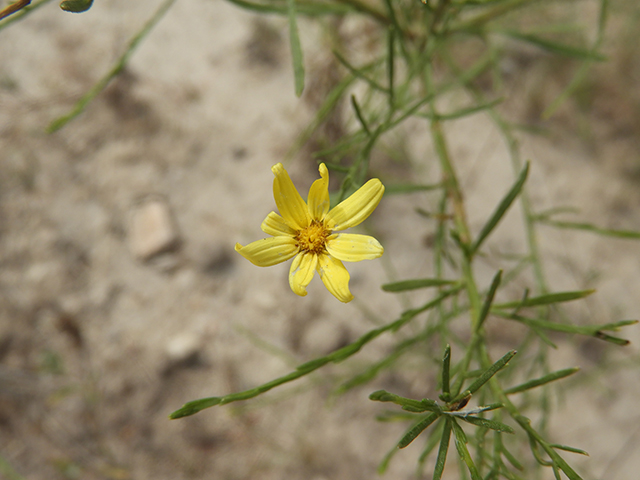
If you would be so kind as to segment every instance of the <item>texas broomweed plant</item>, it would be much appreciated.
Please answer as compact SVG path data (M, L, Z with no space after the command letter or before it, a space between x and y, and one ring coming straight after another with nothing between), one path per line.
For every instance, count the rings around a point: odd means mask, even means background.
M430 135L440 176L428 184L387 185L387 194L423 191L435 196L428 214L421 204L415 209L434 225L433 271L423 278L409 278L381 286L388 293L430 288L435 292L429 301L401 312L398 318L369 331L349 345L298 366L288 374L246 391L192 401L170 415L172 419L190 415L209 407L252 398L304 376L330 363L346 360L381 335L404 331L389 353L335 387L335 395L369 384L383 371L397 367L402 358L440 342L442 349L429 355L433 358L442 355L438 398L409 398L379 389L370 395L370 400L395 404L405 412L381 412L380 421L407 421L407 413L414 417L401 439L389 442L389 453L378 466L382 474L400 448L413 448L425 431L418 463L418 476L431 464L433 480L440 480L447 464L456 461L465 472L460 478L518 480L538 475L535 470L548 467L556 478L583 479L564 457L567 452L585 454L581 449L556 444L548 438L550 385L578 372L571 366L553 370L548 362L547 349L555 346L548 332L588 336L621 346L629 342L609 333L636 322L628 319L599 325L574 325L561 312L562 304L592 295L592 289L550 293L538 247L536 230L538 223L554 224L550 215L535 215L525 188L531 164L520 159L516 135L497 107L504 92L489 96L475 82L490 72L499 76L503 39L516 38L556 54L572 57L585 63L603 59L597 49L603 35L606 1L602 2L595 44L581 45L567 33L569 44L518 30L518 15L526 15L527 1L373 1L347 0L315 1L278 0L240 4L244 8L283 14L288 18L296 94L303 92L305 72L297 25L298 14L366 16L381 26L378 30L366 30L378 44L378 57L362 64L347 55L349 43L334 45L334 55L343 77L331 86L311 125L302 134L292 152L312 136L321 149L314 154L322 177L313 183L305 204L280 163L274 167L274 195L279 214L269 213L261 229L271 237L235 249L256 265L267 266L293 259L289 275L290 288L298 295L306 295L306 287L317 270L328 291L345 303L351 299L348 273L341 263L379 257L384 251L374 238L340 232L368 218L385 191L379 179L366 181L373 155L394 150L387 133L400 130L407 119L422 120L425 134ZM477 233L469 227L463 192L459 182L457 164L450 151L446 121L478 113L485 112L505 137L515 178L511 185L497 186L504 194ZM524 213L525 249L517 269L499 269L488 286L476 279L475 265L485 243L505 215L518 201ZM496 361L488 351L492 339L484 326L498 319L525 325L531 332ZM343 137L323 144L322 125L342 106L350 105L353 115ZM534 283L509 302L495 303L497 291L512 282L519 270L530 269ZM357 192L330 210L327 187L329 170L342 175L339 200L352 190ZM442 111L442 98L457 89L472 102L455 111ZM459 316L468 319L468 336L452 330L451 321ZM459 58L466 47L476 49L472 60ZM579 224L595 233L622 234ZM640 238L640 232L626 232L630 238ZM520 455L525 447L532 453L527 457ZM481 39L482 50L470 39ZM339 42L340 34L333 32L333 39ZM533 423L528 416L543 418ZM564 229L571 225L554 223Z
M398 441L387 440L391 449L378 468L383 473L398 450L419 443L418 477L430 465L432 479L439 480L448 464L458 462L461 477L476 480L540 478L540 469L550 469L555 478L583 479L564 457L568 454L585 454L581 449L553 443L547 428L551 414L549 386L578 372L576 367L552 368L547 350L568 345L555 343L559 334L580 335L622 346L629 342L610 333L636 323L635 319L616 321L595 325L577 325L563 311L561 304L586 298L593 290L551 292L538 244L537 226L542 223L558 228L582 230L606 236L640 240L640 231L606 229L586 222L557 221L555 213L535 214L525 187L530 167L520 157L514 125L498 111L498 104L512 92L501 89L505 46L513 39L580 64L575 77L542 114L548 118L579 89L592 63L606 59L599 51L604 38L609 1L596 0L600 10L589 42L565 21L576 22L569 2L518 0L228 0L242 8L257 12L283 15L287 18L295 93L301 95L305 87L305 68L298 28L299 15L314 23L319 18L358 17L367 25L361 30L372 50L366 60L350 55L349 41L339 29L340 21L321 23L330 33L338 80L327 88L325 100L291 152L315 135L315 144L325 147L314 153L320 173L304 202L281 163L274 166L274 195L279 214L271 211L262 224L262 230L271 237L235 249L257 266L269 266L293 259L289 274L291 290L302 297L316 271L329 291L341 302L350 302L349 275L343 263L381 257L384 248L371 236L342 233L366 219L379 203L386 189L378 179L366 180L373 155L405 155L388 142L389 132L399 131L409 118L430 138L438 171L430 184L387 185L387 193L428 192L433 195L428 210L420 203L414 207L434 228L433 270L421 278L408 278L381 286L387 293L432 288L430 300L400 312L396 318L364 333L351 343L324 356L307 361L285 375L248 390L190 401L170 415L173 419L195 414L207 408L250 399L303 377L328 364L345 361L381 335L402 332L389 352L335 387L336 395L372 382L387 368L400 375L399 361L414 352L423 360L425 351L440 364L437 398L408 398L379 388L369 396L371 401L390 403L404 410L381 412L379 420L412 421ZM458 165L449 148L449 136L457 135L445 122L484 112L503 136L514 176L512 185L496 185L504 194L490 215L477 221L483 225L476 233L469 227L464 194L458 178ZM486 240L515 202L521 205L526 243L516 267L498 269L489 285L477 278L474 266ZM138 44L176 0L165 0L104 78L79 101L71 112L49 125L52 132L74 119L124 66ZM497 320L525 325L529 332L496 361L489 352L492 339L485 326ZM322 129L345 104L353 110L342 137L323 143ZM329 169L342 176L338 205L330 209L328 189ZM0 23L0 29L32 10L22 1L1 12L9 18ZM530 285L513 298L514 279L523 271L530 271ZM470 103L449 111L442 100L455 92ZM64 1L62 7L75 13L90 8L91 0ZM495 303L497 292L510 284L511 301ZM453 331L451 321L460 317L466 320L467 332ZM558 3L556 10L543 11L544 4ZM425 373L434 369L434 362L424 362ZM549 23L558 14L557 26ZM342 201L349 190L356 193ZM448 451L453 442L455 456Z
M346 303L354 299L349 289L349 274L342 262L356 262L380 257L384 250L376 239L368 235L339 233L343 230L356 226L366 219L377 206L384 192L384 187L379 179L371 179L347 199L330 209L330 201L328 189L329 179L328 171L324 163L319 166L320 178L311 185L306 203L299 194L282 164L278 164L271 168L275 176L273 187L275 201L281 215L271 211L261 225L262 230L273 237L256 241L244 246L236 244L235 250L255 265L263 267L275 265L293 258L289 274L289 284L294 293L301 296L307 295L306 289L316 270L329 292L342 302Z

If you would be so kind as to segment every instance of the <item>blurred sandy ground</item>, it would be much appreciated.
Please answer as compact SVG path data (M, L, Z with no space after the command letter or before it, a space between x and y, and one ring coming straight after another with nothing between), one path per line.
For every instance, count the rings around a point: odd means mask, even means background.
M167 414L189 400L253 387L291 370L293 366L344 345L382 321L392 321L406 305L378 287L391 277L406 278L431 275L431 254L426 246L434 226L414 214L414 206L434 206L436 199L426 195L386 198L365 227L385 244L385 260L350 265L355 302L345 306L333 299L316 277L304 299L291 294L286 281L287 266L257 269L233 252L234 243L261 239L260 222L273 207L270 166L281 160L311 115L326 59L303 27L309 74L305 98L294 97L284 20L273 18L262 20L219 0L178 1L133 56L125 72L74 121L54 135L42 133L50 121L62 114L109 69L160 2L103 0L82 15L65 14L53 3L0 33L0 450L5 478L48 479L342 479L368 479L404 426L374 422L380 407L365 399L375 388L388 388L418 397L434 394L436 367L426 373L414 363L400 373L386 373L369 386L327 403L334 382L388 350L394 339L382 338L362 352L362 358L316 373L313 378L249 403L241 410L233 406L211 409L191 418L169 422ZM551 136L522 137L523 157L533 161L530 189L537 210L566 204L580 207L586 219L608 227L640 230L636 112L629 108L622 76L619 89L613 81L594 93L595 125L591 144L557 119ZM554 418L554 440L589 450L591 459L572 459L586 479L631 480L640 467L637 367L597 376L599 364L638 356L638 328L623 332L636 344L622 349L573 338L552 354L553 368L585 367L585 386L567 392ZM551 286L556 289L599 288L599 293L574 310L577 322L602 323L639 316L640 244L539 228ZM472 227L478 228L514 179L500 135L481 114L449 125L453 155L459 159ZM544 97L548 66L535 55L513 54L513 96L507 103L512 112L529 120ZM423 124L415 123L402 139L408 151L425 163L401 166L376 157L372 171L386 181L436 182L438 173ZM167 210L171 232L166 252L144 262L132 245L136 218L152 201ZM490 253L518 253L523 243L519 213L515 208L486 246ZM303 193L317 175L315 160L302 152L288 168ZM398 454L387 478L411 478L418 447ZM491 259L478 267L478 276L486 287L498 264ZM506 350L519 342L500 327L498 348ZM510 293L519 298L524 284L516 284Z

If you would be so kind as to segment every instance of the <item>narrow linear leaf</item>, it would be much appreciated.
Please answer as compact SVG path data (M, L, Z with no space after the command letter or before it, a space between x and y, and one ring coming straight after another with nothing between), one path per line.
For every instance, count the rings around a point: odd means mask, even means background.
M488 411L499 409L504 407L504 404L498 402L492 404L481 406L467 410L445 411L447 415L459 417L472 416Z
M352 107L353 107L357 117L363 129L368 136L371 136L371 132L365 120L359 105L355 96L356 95L351 95L351 101Z
M380 91L384 93L388 93L388 90L364 74L364 68L357 68L353 66L341 55L338 52L334 51L334 55L337 59L344 67L348 69L351 74L355 77L363 80L367 83L374 89Z
M566 302L585 298L596 291L593 289L587 290L562 292L547 294L536 297L524 298L523 300L498 304L494 305L494 308L499 309L505 309L538 306Z
M425 462L435 447L441 443L443 433L446 421L440 421L434 428L431 434L428 436L423 449L419 456L418 463L416 470L417 477L422 478L424 469ZM397 451L400 449L396 449Z
M632 320L624 320L616 322L605 324L598 327L598 330L619 331L623 327L637 324L640 322L634 319Z
M522 392L569 376L579 371L580 367L574 367L556 371L539 378L528 381L521 384L505 390L504 393L508 395Z
M466 422L475 425L475 426L487 428L499 432L513 434L514 432L513 428L501 422L480 417L470 416L456 416Z
M567 324L554 322L542 319L524 317L524 316L505 313L500 311L494 311L495 315L520 322L528 326L533 329L543 329L562 332L572 334L578 334L590 336L616 344L624 346L630 343L628 340L614 337L604 333L602 329L611 329L612 324L589 326ZM625 325L635 324L638 321L623 321Z
M581 230L604 236L607 236L626 239L640 239L640 232L638 231L627 230L607 229L599 227L589 223L571 222L555 221L542 218L538 220L541 223L559 228Z
M456 421L452 419L448 419L451 424L454 433L455 445L459 456L467 466L468 470L471 475L472 480L483 480L479 473L467 448L467 439L462 428L458 425Z
M255 397L276 387L298 379L331 362L337 363L356 353L365 345L383 333L388 331L395 332L419 314L436 306L446 298L459 291L461 287L444 292L433 300L418 308L405 311L399 319L366 333L351 344L337 350L326 356L304 363L288 374L277 378L255 388L221 397L213 397L196 400L188 403L180 409L170 414L170 418L179 418L195 414L204 409L217 405L222 405ZM417 401L420 405L425 405L425 401L421 402Z
M570 452L586 456L589 456L588 452L584 450L578 448L557 444L550 444L549 446L553 448Z
M554 464L551 465L551 466L556 480L562 480L560 473L560 469Z
M572 468L544 439L531 425L531 420L520 414L512 414L512 418L516 420L529 437L531 446L532 453L538 462L544 465L549 465L549 462L540 457L537 447L540 446L551 459L552 467L561 469L570 480L583 480L581 476L576 473Z
M460 118L465 117L491 109L504 101L503 97L480 105L478 105L461 109L454 112L442 114L435 114L431 112L421 112L415 115L421 117L439 121L443 121L456 120Z
M439 448L433 475L433 480L441 480L446 461L446 458L450 441L451 429L451 423L445 420Z
M170 414L169 419L176 419L192 415L202 410L219 404L222 397L210 397L189 402L185 404L179 409Z
M428 278L422 279L407 280L385 284L382 285L382 289L387 292L398 292L423 288L434 287L449 285L453 285L457 283L457 281L448 280L433 278Z
M450 393L450 371L451 351L451 347L447 343L443 357L442 378L442 383L443 401L449 401Z
M501 201L492 215L479 234L475 242L471 248L471 254L475 253L480 247L484 241L497 225L521 191L527 178L529 170L529 162L526 162L525 166L519 175L516 181L504 198Z
M389 195L411 193L425 191L429 191L441 189L444 186L440 183L436 184L424 185L407 184L385 185L385 190L384 194Z
M506 449L502 443L502 441L500 441L500 451L511 465L515 467L518 470L522 471L524 470L524 466L520 463L510 451ZM501 438L502 437L498 435L497 437Z
M351 5L345 4L318 2L312 2L306 1L297 5L296 10L298 14L309 16L314 16L334 14L346 14L355 10ZM247 0L227 0L231 3L239 7L250 11L267 14L271 13L275 14L288 15L288 7L284 0L267 4L245 1Z
M297 23L297 18L295 0L287 0L287 11L289 26L289 36L292 58L294 75L295 89L296 96L300 97L304 89L304 78L305 74L303 62L303 55L299 35Z
M377 469L377 473L381 475L385 473L391 460L399 450L395 444L387 453L383 459L380 463Z
M572 46L546 39L530 34L525 34L517 31L509 30L504 30L497 33L499 33L509 37L529 43L555 54L575 58L581 60L602 61L606 61L607 57L597 52L590 49L586 49Z
M475 329L477 331L479 331L488 315L497 290L500 284L502 276L503 271L499 270L494 277L486 298L481 310Z
M558 348L556 344L552 342L548 335L540 328L534 325L528 325L531 330L540 338L540 340L550 347L554 349Z
M388 31L388 53L387 64L388 84L389 98L388 96L389 110L392 111L395 109L395 87L394 83L395 77L394 69L395 61L395 29L391 26ZM392 11L391 1L387 0L390 10ZM395 19L395 15L392 14L391 18Z
M457 25L452 26L451 30L460 31L468 31L472 33L477 32L478 28L507 14L517 9L532 3L532 0L503 0L505 1L496 2L497 5L475 16L473 16L461 23ZM482 2L483 6L489 2Z
M440 408L435 401L429 399L417 400L411 399L393 394L384 390L378 390L369 395L369 399L373 401L386 402L390 402L399 405L405 410L417 413L428 411L440 411Z
M398 448L401 449L407 447L418 436L427 428L439 417L439 413L432 412L409 429L398 443Z
M450 403L454 403L468 396L473 394L478 390L492 377L499 371L506 366L509 361L517 354L516 350L512 350L507 353L486 370L464 391L454 398L454 400Z
M110 81L124 69L130 57L139 44L161 19L173 4L176 0L165 0L160 6L153 16L147 22L143 27L130 41L126 50L107 74L103 77L79 100L68 114L58 118L51 122L47 128L47 133L53 133L61 128L84 111L87 105L107 86Z
M594 335L596 338L621 346L626 346L631 343L629 340L616 337L607 334L601 331L596 331Z

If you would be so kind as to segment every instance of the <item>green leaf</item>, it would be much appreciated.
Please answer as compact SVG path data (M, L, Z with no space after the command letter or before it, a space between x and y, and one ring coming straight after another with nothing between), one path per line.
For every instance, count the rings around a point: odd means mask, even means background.
M525 470L524 469L524 466L519 462L511 452L507 450L501 442L500 445L500 451L509 462L512 465L517 469L521 471Z
M380 463L377 469L377 473L381 475L385 473L391 460L393 457L399 450L395 444L387 453L383 459Z
M488 293L484 303L483 304L475 329L477 331L481 328L485 320L489 313L496 292L500 284L502 276L502 270L499 270L494 277Z
M469 387L454 398L451 403L456 403L464 398L473 394L478 390L492 377L499 371L506 366L509 361L517 354L516 350L512 350L507 353L481 374Z
M365 120L359 105L355 96L356 95L351 95L351 101L352 107L353 107L357 117L363 129L368 136L371 136L371 132Z
M539 218L538 221L547 225L565 229L570 229L587 231L599 235L625 239L640 239L640 231L625 230L607 229L599 227L589 223L571 222L555 221L543 218Z
M210 397L192 401L185 404L179 409L170 414L169 419L176 419L192 415L204 409L220 404L222 397Z
M86 11L90 9L93 3L93 0L65 0L60 3L60 8L65 11L73 13L81 13Z
M630 343L628 340L614 337L604 333L603 330L610 330L620 326L625 326L638 323L638 320L627 320L619 322L613 324L584 326L582 325L574 325L554 322L542 319L525 317L520 315L504 313L505 312L495 311L494 314L505 318L515 320L524 324L533 329L544 329L572 334L578 334L590 336L619 345L624 346Z
M297 5L296 10L298 14L309 16L314 16L336 14L345 14L354 11L351 5L343 4L339 4L323 2L314 2L306 1ZM250 2L245 0L227 0L241 8L259 13L268 14L270 13L284 15L288 15L288 5L283 1L279 1L266 4L254 2Z
M415 115L421 117L439 121L457 120L457 119L481 112L491 109L504 101L503 97L495 100L478 105L461 109L451 113L441 114L437 114L430 112L421 112Z
M404 410L416 413L421 413L427 411L434 411L439 412L440 408L435 401L428 399L416 400L403 397L390 393L384 390L378 390L369 395L369 399L373 401L388 402L394 403L401 406Z
M497 33L535 45L554 54L571 57L581 60L602 61L606 61L607 57L593 50L575 47L539 37L531 34L527 34L512 30L504 30Z
M293 66L295 86L295 92L296 96L300 97L304 89L304 78L305 74L303 62L303 55L299 35L296 16L297 16L296 9L295 0L287 0L287 10L289 26L289 35Z
M623 339L606 334L602 331L598 331L593 335L597 338L620 346L625 346L630 344L630 341L626 339Z
M387 63L388 85L389 96L388 97L390 111L394 111L395 107L395 96L394 83L395 75L394 70L395 60L395 28L389 28L388 33L388 54ZM393 15L393 11L390 0L387 0L388 7L391 12L391 18L395 20L395 15Z
M472 480L483 480L477 469L467 448L467 438L462 429L454 419L446 419L450 422L454 432L455 444L459 457L464 461L471 475Z
M456 281L433 278L427 278L425 279L421 279L407 280L385 284L382 285L382 289L387 292L398 292L423 288L443 286L446 285L453 285L457 283Z
M573 374L580 370L579 367L574 367L556 371L548 374L536 379L530 380L521 384L505 390L504 393L508 395L518 393L564 378Z
M446 345L445 350L443 357L442 378L442 384L443 400L448 402L450 395L450 367L451 353L451 349L450 345Z
M406 447L437 419L439 417L439 413L433 412L418 422L409 429L398 443L398 448L402 449Z
M177 411L171 414L169 418L179 418L197 413L203 409L216 405L222 405L255 397L283 384L296 380L331 362L337 363L358 352L362 347L376 338L383 333L388 331L395 332L419 314L436 306L446 298L459 291L461 286L451 290L443 292L433 300L418 308L405 311L398 319L381 327L369 331L352 343L333 352L329 355L312 360L301 365L288 374L277 378L255 388L219 397L214 397L197 400L190 402ZM423 400L419 405L424 405L427 400Z
M388 93L388 89L384 87L372 79L365 75L364 71L366 70L366 67L361 68L357 68L353 66L341 55L337 51L333 51L334 55L337 59L344 67L348 69L353 76L362 80L369 84L373 89L380 91L384 93Z
M575 453L586 456L589 456L588 452L584 450L573 447L557 444L550 444L549 446L556 449L567 451L573 453Z
M562 292L547 294L536 297L526 298L522 300L518 301L503 303L494 305L494 309L505 309L527 307L546 305L571 301L584 298L595 292L594 289L586 290Z
M527 178L529 170L529 162L527 162L518 177L516 181L509 191L501 201L492 215L479 234L475 242L471 248L471 254L475 253L480 247L489 234L492 232L521 191Z
M474 416L460 416L456 415L456 417L461 419L466 422L474 425L478 427L482 427L494 430L500 432L508 433L513 434L514 432L513 428L505 424L498 421Z
M411 193L440 189L444 186L440 183L436 184L424 185L409 184L405 184L385 185L385 190L384 194L389 195Z
M450 441L451 427L451 423L445 419L444 426L441 438L440 445L437 457L433 475L433 480L440 480L442 476L446 462L446 458Z
M441 443L443 432L447 422L445 421L440 421L434 428L431 434L428 435L423 449L419 457L416 472L418 478L423 478L424 465L428 457L437 445ZM395 450L399 452L399 449Z

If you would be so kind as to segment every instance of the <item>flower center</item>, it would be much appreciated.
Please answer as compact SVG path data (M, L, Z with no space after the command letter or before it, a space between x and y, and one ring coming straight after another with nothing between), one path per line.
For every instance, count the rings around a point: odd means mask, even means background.
M323 223L312 221L312 223L308 226L299 231L295 237L298 246L302 252L308 252L318 254L322 253L325 249L326 238L331 234L331 231L326 229Z

